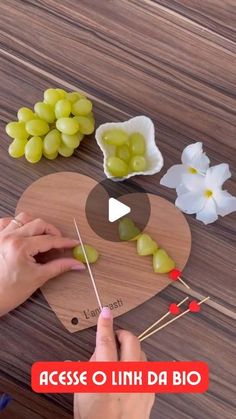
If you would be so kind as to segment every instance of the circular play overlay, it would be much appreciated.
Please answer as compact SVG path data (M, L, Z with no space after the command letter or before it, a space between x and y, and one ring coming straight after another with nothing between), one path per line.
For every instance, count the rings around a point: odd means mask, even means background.
M149 220L151 209L150 200L145 190L133 182L126 181L121 183L116 182L106 179L95 186L89 193L86 203L86 214L87 220L90 226L95 233L102 238L109 241L117 242L121 241L119 234L119 223L122 216L122 212L126 207L130 209L130 212L125 216L131 219L137 228L142 232L145 228ZM110 221L108 220L113 217L118 219L115 221ZM112 198L112 205L109 205L110 198Z

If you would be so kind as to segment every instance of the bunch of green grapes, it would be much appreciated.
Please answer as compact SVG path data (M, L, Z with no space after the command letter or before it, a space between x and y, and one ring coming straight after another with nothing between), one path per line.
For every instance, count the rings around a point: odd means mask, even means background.
M145 139L143 135L139 132L135 132L129 135L128 133L121 129L113 129L106 131L103 135L103 140L106 144L114 146L114 155L107 158L106 163L107 168L111 175L115 177L122 177L126 176L131 173L138 172L143 172L147 167L146 147L145 143Z
M28 162L33 163L39 162L43 156L50 160L54 159L59 155L66 157L70 157L78 146L85 135L89 135L94 131L95 125L94 115L92 110L93 106L91 101L83 94L79 92L68 92L58 88L54 89L50 88L44 92L44 98L42 102L37 102L34 106L34 111L26 107L20 108L17 113L18 121L14 121L7 124L6 129L7 134L14 140L9 147L9 153L11 157L18 158L25 156Z

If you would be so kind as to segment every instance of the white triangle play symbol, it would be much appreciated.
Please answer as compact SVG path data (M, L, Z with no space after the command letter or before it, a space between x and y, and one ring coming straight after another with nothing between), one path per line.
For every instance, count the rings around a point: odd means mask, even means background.
M109 218L109 222L114 222L119 219L128 214L131 212L131 208L114 198L110 198L109 201L109 209L108 214Z

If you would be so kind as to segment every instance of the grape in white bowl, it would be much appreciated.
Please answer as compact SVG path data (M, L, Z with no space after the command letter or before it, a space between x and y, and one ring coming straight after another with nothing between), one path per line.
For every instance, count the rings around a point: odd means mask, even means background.
M103 124L98 127L95 134L96 141L103 153L104 158L103 163L104 172L107 178L116 181L122 181L137 175L152 175L159 172L163 166L163 157L155 141L155 131L153 122L149 117L140 115L123 122L112 122ZM115 176L111 173L107 164L110 158L116 156L117 151L117 147L104 140L104 136L111 130L121 130L129 136L135 133L139 133L143 136L145 143L145 152L146 166L143 170L137 171L128 171L125 176Z

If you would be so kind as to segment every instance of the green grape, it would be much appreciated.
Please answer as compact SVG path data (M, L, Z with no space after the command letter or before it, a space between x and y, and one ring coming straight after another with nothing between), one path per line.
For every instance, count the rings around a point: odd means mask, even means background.
M28 133L29 134L33 136L41 136L46 134L49 130L49 126L47 122L41 119L34 119L27 122L26 123L26 130Z
M76 102L77 101L82 98L82 95L80 93L76 92L68 92L70 93L66 93L66 99L70 101L72 103Z
M126 162L128 162L130 159L130 154L129 147L127 145L123 145L118 147L117 146L116 152L116 156L125 161Z
M43 147L43 152L49 155L57 153L61 143L61 133L56 129L52 129L54 130L49 131L45 137L44 136Z
M51 105L48 104L43 102L38 102L34 105L34 109L36 113L40 118L40 119L44 120L49 123L53 123L55 120L55 115L54 110Z
M30 120L34 118L34 113L31 109L26 107L23 107L19 109L17 115L19 121L28 122L26 121Z
M40 161L42 157L43 146L43 142L40 136L33 136L27 143L25 147L25 156L28 162L29 161L31 163L36 163Z
M79 132L73 135L69 135L65 134L62 133L61 137L62 137L63 144L70 148L72 148L74 149L78 147L80 143L83 138L83 134L82 134Z
M130 239L130 241L137 241L139 238L141 234L137 234L137 235Z
M12 143L10 145L8 149L9 155L14 158L19 158L23 156L25 152L25 147L27 143L27 140L14 139Z
M107 144L118 146L124 145L127 141L128 143L128 134L124 131L121 129L113 129L106 131L103 135L103 140L106 141Z
M91 264L95 263L98 259L99 258L99 254L97 250L93 247L91 245L85 244L84 245L84 249L88 260ZM84 263L86 262L82 247L79 245L80 246L76 246L73 250L73 254L74 258Z
M58 101L55 106L55 114L57 119L64 117L69 117L69 116L71 112L71 102L67 99L62 99Z
M59 92L55 89L49 88L44 93L44 102L49 104L54 107L57 101L61 99L61 93Z
M138 228L135 224L133 220L127 217L123 217L119 222L119 234L120 240L124 241L135 240L138 236L140 234L140 230Z
M145 153L145 139L143 135L137 132L130 135L129 138L130 148L132 155L136 156L137 155L142 155L142 157Z
M56 128L64 134L73 135L77 132L78 132L79 128L80 128L78 120L77 120L74 118L65 117L63 118L59 118L56 123Z
M94 131L94 125L93 121L92 121L88 118L84 116L75 116L73 119L78 121L79 125L79 130L82 134L89 135Z
M128 166L124 161L117 157L109 157L107 160L107 167L109 171L111 174L112 175L116 177L122 177L127 175L128 173Z
M158 247L157 243L147 234L143 233L144 234L141 234L137 240L137 253L141 256L146 256L154 254Z
M86 115L86 119L87 118L94 124L95 124L95 120L93 112L90 112L90 113Z
M56 88L55 90L60 94L61 99L64 99L66 95L66 91L60 88Z
M159 249L154 253L153 258L153 268L154 272L159 273L167 273L174 269L175 267L175 263L172 258L168 256L168 255L164 249Z
M22 140L28 139L29 135L26 130L25 125L25 123L21 121L19 122L14 122L16 121L12 122L11 122L6 125L6 133L12 138L16 138Z
M147 163L145 157L141 156L135 156L131 159L130 163L130 167L132 171L136 172L140 172L145 170L147 165Z
M70 148L65 145L62 142L58 150L59 154L64 157L69 157L73 154L74 150L73 148Z
M56 152L52 154L48 154L43 151L43 155L46 159L51 160L53 160L57 158L58 154L58 152Z
M78 115L85 116L91 112L92 110L92 102L89 100L85 98L82 98L72 104L72 112L74 115Z

